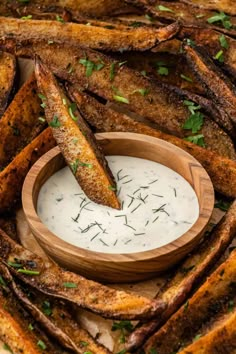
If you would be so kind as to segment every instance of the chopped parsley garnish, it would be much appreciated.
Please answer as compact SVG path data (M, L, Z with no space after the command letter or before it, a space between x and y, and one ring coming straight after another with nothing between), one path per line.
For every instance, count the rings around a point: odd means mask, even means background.
M153 22L153 19L150 15L146 14L145 17L148 21Z
M124 349L119 352L115 354L126 354L127 352L127 350L125 349Z
M183 74L180 74L180 77L186 81L191 82L192 84L193 80L191 78Z
M193 342L194 342L200 339L202 336L201 334L198 334L194 337Z
M183 139L185 140L193 143L202 147L205 147L204 139L204 135L202 134L197 134L199 135L189 136Z
M97 64L87 59L81 59L80 58L79 63L86 67L86 77L90 77L95 69L95 71L97 71L101 70L105 65L101 60L100 63Z
M0 285L4 287L5 286L7 285L5 281L4 280L0 274Z
M9 346L8 344L4 343L3 345L3 349L4 349L8 351L13 354L13 352Z
M183 128L187 130L191 130L194 134L198 132L201 129L204 122L204 116L200 112L196 112L196 113L190 115L190 116L185 122L183 126Z
M113 98L115 101L127 104L129 104L129 100L126 98L122 96L118 95L113 95Z
M115 76L115 64L117 63L112 63L110 69L110 81L113 81Z
M211 24L218 22L220 22L223 26L224 28L229 29L232 27L232 24L230 20L230 17L223 12L218 12L220 13L217 13L213 16L207 19L207 22Z
M84 347L88 346L88 342L82 341L81 340L79 344L81 345L80 346Z
M223 211L227 211L230 207L231 206L231 202L223 201L224 200L219 200L219 201L215 203L214 207L219 209Z
M46 119L43 117L39 117L38 119L41 123L45 123Z
M63 283L63 286L67 288L77 288L77 284L76 284L72 282L67 282Z
M47 347L45 343L41 340L40 339L37 343L37 345L40 349L45 350Z
M56 19L58 22L65 23L64 19L60 16L58 15L56 15Z
M28 20L32 19L32 15L29 15L21 17L22 20Z
M109 190L116 191L118 189L114 186L111 186L111 184L108 188Z
M114 322L111 329L113 331L119 330L121 331L120 342L121 343L125 343L125 334L126 332L131 333L133 330L133 324L129 321L121 321L119 322Z
M192 40L188 38L186 40L186 44L192 47L196 46L195 45L195 42Z
M9 265L14 268L22 268L22 264L14 262L8 261L8 265Z
M31 323L28 325L28 329L31 331L35 330L34 329L33 325Z
M219 50L213 58L216 60L217 60L222 63L223 61L224 63L224 55L223 50L220 50L220 52Z
M42 101L46 100L46 98L43 94L39 93L38 96Z
M158 354L157 350L155 348L151 348L149 352L149 354Z
M74 115L75 111L76 111L77 107L76 103L72 103L69 107L69 113L71 117L74 121L77 121L78 118Z
M78 167L79 166L91 168L94 166L92 164L83 162L78 159L76 159L75 162L70 165L73 173L75 175L77 171Z
M57 116L55 115L54 115L52 120L49 124L50 127L57 128L61 126L61 125L60 121L59 121Z
M221 34L219 37L219 41L222 48L228 49L229 47L229 45L224 34Z
M137 89L133 91L132 94L136 93L140 93L142 96L146 96L149 92L149 89Z
M162 5L158 5L156 8L160 11L166 12L170 12L174 13L175 12L171 9L167 7Z
M36 271L24 269L18 269L17 272L20 273L28 275L38 275L41 273L38 271Z
M233 300L230 300L228 303L228 312L232 312L234 307L234 305L235 305Z
M42 308L45 315L49 316L53 313L52 312L51 306L49 301L44 301L42 304Z
M158 74L165 76L167 76L169 73L169 69L166 67L160 66L157 70Z
M202 107L199 105L197 105L193 102L188 100L184 100L183 102L185 106L186 105L187 106L191 114L194 114L196 110L198 110Z

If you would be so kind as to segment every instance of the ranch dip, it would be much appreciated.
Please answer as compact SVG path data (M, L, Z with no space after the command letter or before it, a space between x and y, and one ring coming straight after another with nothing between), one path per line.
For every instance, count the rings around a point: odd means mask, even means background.
M39 216L48 229L60 238L69 243L92 251L110 253L130 253L150 250L167 244L175 240L188 230L196 221L199 215L199 206L197 197L192 187L184 178L172 170L158 163L143 159L125 156L106 156L117 183L117 194L121 202L122 210L117 210L91 202L81 189L69 168L65 167L49 178L40 190L37 207Z

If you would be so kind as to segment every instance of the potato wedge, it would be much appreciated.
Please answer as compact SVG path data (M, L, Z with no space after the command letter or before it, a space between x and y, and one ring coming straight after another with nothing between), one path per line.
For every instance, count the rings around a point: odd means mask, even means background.
M16 61L15 57L8 53L2 52L0 52L0 119L1 117L5 111L14 93L16 86L16 80L17 74Z
M0 265L1 282L0 297L0 338L4 343L9 352L16 354L38 354L42 353L42 347L49 354L68 354L71 352L61 349L56 343L52 343L44 333L39 328L37 324L33 322L32 318L19 303L14 295L12 294L2 276L1 263ZM29 329L33 327L33 330Z
M188 24L195 25L201 27L207 27L218 30L229 35L236 36L235 23L236 25L236 17L230 17L231 27L223 25L222 21L215 21L209 24L208 20L217 14L213 11L206 9L200 9L194 6L176 1L167 1L169 2L155 0L151 1L147 0L124 0L129 4L137 7L137 8L147 12L151 16L160 20L166 23L167 21L170 22L177 20L184 24Z
M210 235L207 234L197 249L196 249L178 266L174 275L166 283L157 294L156 297L161 298L168 303L168 307L160 317L149 322L145 323L138 327L131 333L126 343L126 348L133 351L135 349L140 347L150 335L151 335L166 322L169 317L185 302L193 290L206 275L216 261L220 258L232 241L236 233L236 200L218 225L211 231Z
M230 313L225 316L217 323L215 325L207 334L203 335L196 341L179 352L179 354L196 354L194 353L203 354L209 354L207 353L215 354L219 354L219 348L225 354L231 354L236 353L236 330L235 332L236 324L236 312L234 309L234 313Z
M19 43L25 40L41 41L45 39L45 37L50 41L61 41L61 43L69 43L73 45L78 45L85 47L102 50L116 51L125 50L146 50L153 47L158 43L166 40L174 36L180 28L177 22L164 27L156 28L149 27L141 28L128 28L121 30L115 28L99 27L91 25L74 23L63 23L59 21L31 20L30 21L19 19L0 17L0 39L14 39Z
M236 280L236 251L232 251L232 252L228 259L221 265L217 269L195 293L190 300L177 311L160 330L150 337L144 347L145 353L150 353L150 351L155 349L160 354L164 354L178 351L181 347L185 348L188 344L192 342L197 334L199 334L204 326L215 318L216 319L221 314L227 313L227 310L231 302L235 300Z
M59 299L63 299L70 303L89 310L108 318L121 319L148 319L158 314L164 310L166 305L162 301L156 300L150 300L142 296L124 292L108 287L87 279L77 274L64 270L51 261L46 261L39 256L25 249L20 245L12 240L0 229L0 258L8 268L13 275L20 279L25 283L45 294L53 296ZM24 267L29 270L33 270L37 272L35 275L25 274L10 265L9 262L16 260ZM26 261L33 260L33 269L31 262ZM69 288L66 284L70 284Z
M20 199L22 186L25 178L30 168L33 164L41 155L45 153L50 149L56 145L55 141L52 135L51 129L47 128L29 144L13 159L11 163L0 172L0 215L14 209L15 205Z
M43 95L43 103L45 107L47 121L52 130L53 135L67 163L81 187L87 196L96 203L108 206L116 209L120 209L120 204L116 194L116 182L109 168L106 160L98 146L92 133L84 121L82 117L74 115L74 110L54 77L47 67L37 60L35 70L38 86Z
M184 50L186 54L187 61L192 68L196 76L199 80L208 90L208 95L226 112L233 123L236 127L236 88L231 82L215 65L201 48L193 47L185 45Z
M229 197L236 197L236 162L222 157L212 152L206 150L196 145L173 136L164 133L158 130L154 129L143 123L136 121L124 114L119 113L99 103L93 98L85 94L80 92L76 86L71 86L69 90L71 95L73 95L73 99L76 101L82 115L91 125L100 131L118 131L139 133L148 135L165 140L183 149L195 157L203 166L206 169L212 180L215 190Z
M69 307L59 301L42 294L36 291L31 288L25 289L17 283L15 281L6 267L0 265L1 274L15 296L21 304L32 316L34 320L42 326L49 335L59 342L61 346L72 351L73 353L84 354L85 348L87 352L99 354L108 354L111 352L95 341L86 330L82 329L78 322L73 317L70 311ZM29 291L31 295L29 299Z
M219 12L224 12L231 15L236 15L236 11L235 4L234 0L216 0L207 2L204 0L180 0L180 2L195 6L201 9L206 9L215 10Z
M224 71L228 72L232 80L235 81L236 75L236 64L235 59L236 43L236 39L231 38L231 37L226 35L223 37L221 33L217 31L210 29L192 26L183 26L178 34L179 39L189 38L194 41L196 45L203 46L208 53L211 58L213 58L223 49L223 62L216 61L216 63L220 65ZM221 46L220 39L222 42L222 38L225 44L224 45L228 48L224 48Z
M121 106L125 106L128 110L137 114L141 117L149 120L158 128L180 137L184 137L192 139L192 130L183 128L184 123L189 119L190 115L189 109L182 98L177 93L160 83L151 81L138 72L134 71L102 54L94 51L75 47L61 47L56 42L50 45L41 43L31 43L26 46L20 46L19 52L17 48L15 53L33 56L35 53L39 55L44 63L49 67L52 72L64 80L77 83L83 88L88 88L99 96L112 101L119 102ZM221 153L230 158L235 158L235 153L232 141L210 118L205 115L203 121L198 129L198 137L204 135L204 140L199 143L203 145L205 140L206 147L212 150ZM233 154L227 155L230 150Z
M26 83L21 88L8 108L0 121L0 130L1 134L0 145L0 169L3 169L15 156L23 148L32 140L45 128L45 124L38 119L43 111L40 105L40 100L37 94L37 86L35 78L33 74Z

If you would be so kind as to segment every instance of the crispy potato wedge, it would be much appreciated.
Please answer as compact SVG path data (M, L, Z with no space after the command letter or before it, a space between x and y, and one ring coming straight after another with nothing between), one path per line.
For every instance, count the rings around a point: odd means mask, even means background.
M0 229L1 229L9 235L15 242L19 242L19 238L17 233L16 216L14 215L5 215L1 217L0 218Z
M27 46L22 46L15 51L20 55L32 55L37 54L41 57L43 62L59 77L70 82L75 82L84 88L89 88L89 90L106 99L117 102L124 107L155 124L156 127L180 137L187 137L192 136L192 131L188 129L183 129L183 125L190 116L189 111L182 98L177 93L160 83L151 81L138 72L132 70L102 54L91 50L83 49L72 47L62 48L56 42L50 45L41 43L32 43ZM207 148L217 152L220 154L224 152L224 156L235 158L235 153L231 139L208 117L205 116L204 123L198 133L203 134ZM232 151L233 155L228 155L228 151ZM99 65L100 70L96 70Z
M0 119L1 117L5 111L13 95L16 87L16 82L17 72L16 61L15 57L8 53L2 52L0 52Z
M229 197L236 197L236 163L233 161L222 157L212 152L206 150L199 146L170 135L168 135L158 130L154 129L143 123L136 121L124 114L119 113L99 103L93 98L81 92L74 86L70 86L70 94L73 95L73 99L76 101L82 115L91 125L100 131L117 131L132 132L144 134L159 138L167 141L183 149L195 157L204 167L206 169L212 180L215 190Z
M236 280L236 251L232 251L232 252L228 259L220 266L217 269L195 293L190 300L177 311L160 330L150 337L144 347L145 353L150 353L151 349L155 349L160 354L172 353L178 351L182 346L183 348L194 340L196 334L201 333L201 329L208 323L221 314L227 313L227 309L231 302L235 300Z
M214 58L220 50L223 50L223 62L221 63L216 60L216 63L220 65L225 71L227 71L231 79L235 81L236 79L236 63L235 58L236 44L236 40L228 36L223 37L228 48L224 48L221 46L220 39L222 39L222 34L217 31L210 29L198 27L190 26L183 26L178 34L179 39L189 38L195 42L198 46L203 46L210 56Z
M192 252L177 268L175 273L171 279L168 279L166 283L159 292L156 297L161 298L168 303L168 307L159 318L155 319L140 326L131 333L126 343L127 350L133 350L140 347L150 335L151 335L166 322L169 317L186 301L192 291L198 284L208 273L212 266L220 258L232 241L236 234L236 200L227 213L217 226L212 230L210 235L207 233L204 239L201 243L199 247Z
M6 267L1 264L1 272L5 282L6 282L16 297L25 309L32 315L33 319L45 329L47 333L59 342L61 346L72 351L73 353L84 354L85 348L87 352L99 354L108 354L111 352L99 344L91 337L87 331L81 328L77 321L74 320L71 314L71 311L68 306L59 301L49 297L31 288L26 289L19 284L17 284ZM30 291L30 298L28 295Z
M116 290L87 279L79 275L62 269L54 263L50 261L46 261L39 256L25 249L21 246L17 244L12 240L0 229L0 256L2 261L9 269L13 275L20 279L25 283L45 294L53 296L56 298L65 300L71 303L89 310L108 318L129 319L147 319L152 317L163 311L166 305L162 301L156 300L150 300L144 297L122 291ZM16 261L27 269L37 271L37 275L31 275L22 273L15 268L9 265L8 261ZM33 261L33 267L30 261ZM68 288L67 284L71 285Z
M199 48L186 45L185 44L184 48L186 55L187 60L189 64L192 68L196 76L202 84L204 84L208 91L209 96L219 105L225 110L234 125L236 125L236 88L231 82L214 64L206 54Z
M215 354L219 353L219 348L222 353L227 354L232 354L236 353L236 330L235 332L236 324L236 311L228 314L221 319L211 330L206 335L202 336L196 341L179 352L179 354L192 354L196 353L201 354L209 354L207 353Z
M8 108L0 121L0 131L1 135L0 144L0 169L3 169L15 156L17 152L21 150L45 128L45 124L39 121L38 119L43 111L40 105L40 100L37 94L37 86L35 77L33 74L26 83L21 88Z
M13 159L11 163L0 172L0 214L6 213L8 211L14 209L15 205L19 200L21 195L21 191L24 180L30 168L37 159L43 154L56 145L55 141L52 135L51 129L47 128L29 144Z
M52 343L44 333L39 328L32 318L19 303L16 298L11 292L1 274L0 305L0 338L6 345L9 351L15 354L38 354L42 353L42 347L49 354L59 354L57 353L66 354L71 352L64 350L57 345L57 343ZM0 265L0 272L2 275L1 263Z
M47 121L52 130L53 135L67 163L81 187L87 196L96 203L105 205L116 209L120 209L120 204L116 194L116 183L108 164L91 131L86 124L82 117L73 115L75 114L70 103L52 74L47 67L37 60L35 70L38 85L40 90L44 96L43 101L44 102Z
M153 17L165 22L179 21L184 24L188 24L211 28L216 29L224 33L234 36L236 35L235 25L236 23L236 17L229 18L233 27L223 26L222 21L216 21L212 23L208 23L208 19L215 16L215 11L211 11L206 9L200 9L194 6L180 2L168 1L169 2L163 1L154 0L150 2L149 0L124 0L129 4L135 6L140 9L146 12Z
M236 11L235 4L234 0L219 0L209 1L207 2L203 0L180 0L180 2L195 6L201 9L206 9L215 10L219 12L224 12L228 14L235 15L236 15Z
M72 23L63 23L59 21L31 20L30 21L19 19L0 17L0 38L5 39L9 38L14 39L19 43L25 40L41 41L45 39L45 37L50 41L57 41L58 39L63 43L70 43L73 45L78 45L85 47L102 50L116 51L123 50L146 50L153 47L158 43L166 40L174 36L180 28L177 22L164 27L156 28L149 27L141 28L128 28L121 30L114 28L99 27L91 25Z

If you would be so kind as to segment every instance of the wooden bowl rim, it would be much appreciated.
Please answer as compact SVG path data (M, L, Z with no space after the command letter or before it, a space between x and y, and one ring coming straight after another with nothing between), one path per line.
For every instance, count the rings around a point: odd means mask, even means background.
M210 177L200 163L190 154L178 147L161 139L141 134L121 132L111 132L107 133L101 133L95 134L97 141L103 141L117 139L132 140L137 140L144 143L161 144L172 149L175 154L179 152L201 169L204 176L204 183L208 186L203 189L208 197L199 202L199 210L201 201L205 214L204 217L199 212L199 217L189 230L175 240L165 245L158 248L140 252L117 254L119 253L105 253L88 250L71 244L63 240L52 232L44 225L39 217L35 208L32 196L35 183L40 172L50 160L61 154L59 147L57 146L53 148L46 153L32 166L25 179L22 191L22 203L24 212L28 223L34 235L44 250L46 246L46 253L49 253L47 249L50 248L50 253L54 254L57 249L72 256L85 259L92 262L96 261L101 262L126 263L151 260L161 257L169 256L192 241L204 230L208 223L212 214L214 207L214 189ZM40 224L40 232L36 225ZM194 230L200 227L200 230ZM200 181L202 184L203 177Z

